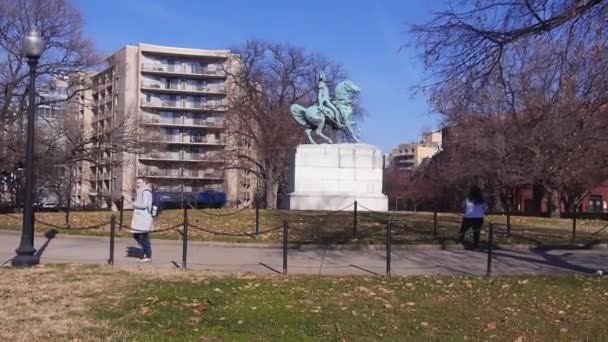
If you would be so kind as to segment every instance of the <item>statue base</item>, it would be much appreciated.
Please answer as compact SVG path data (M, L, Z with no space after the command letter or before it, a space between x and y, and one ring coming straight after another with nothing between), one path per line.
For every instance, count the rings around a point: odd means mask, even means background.
M382 152L373 145L357 143L359 144L345 144L299 145L290 160L289 193L282 201L281 207L285 209L298 210L339 210L352 205L357 201L359 210L388 211L388 198L382 193L383 159ZM352 206L348 210L353 210Z

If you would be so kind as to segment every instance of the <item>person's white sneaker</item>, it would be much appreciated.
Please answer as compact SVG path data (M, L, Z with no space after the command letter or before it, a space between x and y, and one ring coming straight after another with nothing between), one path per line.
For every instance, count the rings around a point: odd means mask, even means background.
M141 259L141 262L146 263L151 261L151 258L149 258L145 257Z

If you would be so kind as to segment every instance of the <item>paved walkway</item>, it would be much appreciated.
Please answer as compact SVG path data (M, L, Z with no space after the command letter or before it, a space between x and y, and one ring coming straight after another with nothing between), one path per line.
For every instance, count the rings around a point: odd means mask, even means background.
M495 251L493 262L493 275L550 274L570 273L583 274L593 274L596 270L608 268L608 250L604 249L589 250L554 250L550 251L500 250ZM188 269L233 272L250 272L270 274L282 272L282 248L264 248L244 244L238 247L216 244L211 246L201 242L189 242ZM384 275L386 270L386 252L382 250L368 250L290 249L288 253L288 274L358 275ZM393 250L392 255L392 275L486 275L487 253L461 250L430 250ZM43 236L36 236L36 246L41 252L41 262L46 264L61 263L106 264L109 254L109 239L105 237L91 237L58 234L54 239L48 240ZM182 255L182 241L153 240L153 262L143 265L137 257L130 257L126 255L141 252L132 239L116 239L115 265L151 269L177 269L181 263ZM0 231L0 264L8 265L19 242L18 232Z

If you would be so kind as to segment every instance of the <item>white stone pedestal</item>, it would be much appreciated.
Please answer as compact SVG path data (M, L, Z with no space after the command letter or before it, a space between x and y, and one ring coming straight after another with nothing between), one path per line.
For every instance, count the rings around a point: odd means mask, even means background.
M383 157L380 150L370 144L331 144L311 145L299 145L290 162L289 191L282 206L286 209L299 210L339 210L358 201L358 210L388 211L388 198L382 193Z

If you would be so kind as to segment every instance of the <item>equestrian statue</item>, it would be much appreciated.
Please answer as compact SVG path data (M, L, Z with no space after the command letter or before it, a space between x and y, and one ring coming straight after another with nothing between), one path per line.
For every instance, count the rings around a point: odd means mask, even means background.
M290 108L291 114L296 121L301 125L305 127L305 132L307 136L312 144L317 144L311 134L314 130L316 135L322 138L329 143L333 143L332 139L323 134L324 126L329 125L335 129L343 131L346 135L356 142L359 142L359 137L354 127L356 124L353 119L353 110L352 105L354 97L360 92L359 88L354 82L347 80L340 82L335 89L335 95L332 99L323 73L319 76L317 104L306 108L297 104L292 104Z

